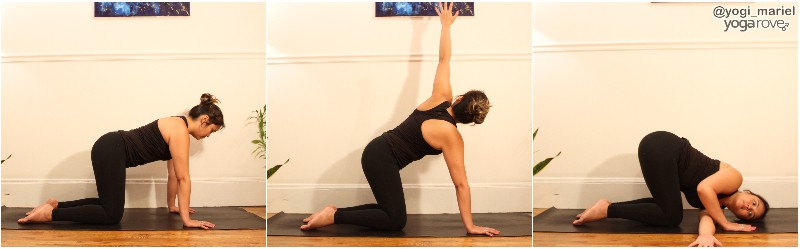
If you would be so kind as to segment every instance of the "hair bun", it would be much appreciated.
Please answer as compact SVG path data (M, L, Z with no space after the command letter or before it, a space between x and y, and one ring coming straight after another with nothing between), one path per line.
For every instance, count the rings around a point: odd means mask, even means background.
M204 93L203 95L202 93L200 100L201 100L200 104L203 105L211 105L220 103L222 101L220 101L212 95L208 93Z

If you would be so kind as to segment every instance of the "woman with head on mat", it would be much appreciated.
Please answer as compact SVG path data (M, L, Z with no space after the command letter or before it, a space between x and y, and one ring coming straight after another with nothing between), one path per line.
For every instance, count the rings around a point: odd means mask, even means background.
M353 224L381 230L402 230L406 224L407 215L401 179L399 171L410 163L420 159L426 155L437 155L443 153L450 175L455 186L458 205L466 232L470 234L484 234L490 236L499 234L498 230L473 224L471 212L470 189L467 180L464 162L464 142L455 124L483 123L490 107L487 96L481 91L472 90L454 99L451 93L449 64L450 56L450 27L459 13L453 15L452 4L439 4L436 9L442 25L439 50L439 63L436 71L432 95L415 109L408 118L395 128L372 140L363 151L361 162L363 170L377 203L338 209L330 205L302 220L309 223L300 227L304 230L314 229L334 224Z
M221 109L217 106L218 100L210 94L202 94L200 104L190 109L188 117L180 116L161 118L139 128L127 131L121 130L107 133L99 138L94 144L91 151L91 158L99 198L89 198L71 201L59 202L52 198L26 214L27 216L18 220L19 223L37 223L53 221L71 221L90 224L118 224L122 218L124 210L126 168L133 167L160 160L167 160L168 177L167 200L169 212L180 214L184 226L208 229L216 226L210 222L190 219L190 214L195 212L190 207L191 182L189 174L189 135L198 140L208 137L225 126ZM174 206L176 195L178 199L178 207Z
M713 237L715 230L715 223L727 231L754 231L756 226L735 223L727 220L723 213L723 208L727 208L743 221L755 221L763 218L769 210L769 205L762 197L747 190L738 191L743 181L741 173L728 164L712 159L692 147L688 140L664 131L658 131L645 136L639 144L638 155L643 176L652 197L624 202L612 203L605 199L601 199L592 207L577 215L573 225L579 225L608 218L623 218L660 226L678 226L683 218L681 195L682 191L689 204L696 208L702 209L699 214L699 237L689 246L721 246L720 242Z

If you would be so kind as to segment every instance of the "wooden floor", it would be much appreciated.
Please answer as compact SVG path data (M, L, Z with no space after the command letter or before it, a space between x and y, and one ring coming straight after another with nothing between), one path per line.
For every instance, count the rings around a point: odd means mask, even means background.
M288 247L292 246L305 247L316 247L320 246L337 247L343 246L376 247L390 246L409 247L470 247L474 246L483 247L531 247L531 236L517 237L470 237L448 238L386 238L364 237L307 237L285 236L267 236L267 243L268 247ZM275 214L271 213L267 215L270 217Z
M580 246L664 246L683 247L687 246L695 240L698 235L690 234L605 234L583 233L565 233L535 232L533 235L534 247ZM725 246L770 247L797 247L798 243L798 233L782 233L780 234L718 234L714 236ZM547 209L534 209L534 216L546 210Z
M9 230L3 229L1 234L2 240L2 247L11 246L38 246L42 247L57 246L155 246L179 246L183 247L202 246L206 247L217 246L265 247L266 230L197 230L163 231L83 231L27 230ZM262 218L266 218L266 207L244 207L245 210Z

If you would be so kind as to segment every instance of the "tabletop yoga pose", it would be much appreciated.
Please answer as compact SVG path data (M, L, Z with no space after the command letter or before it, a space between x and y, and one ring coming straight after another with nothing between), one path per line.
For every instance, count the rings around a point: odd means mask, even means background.
M133 167L160 160L167 160L168 179L167 186L167 202L169 212L180 214L184 226L208 229L216 226L210 222L190 219L190 214L195 212L190 207L191 182L189 172L189 135L198 140L208 137L213 133L224 127L223 115L220 108L216 105L220 101L208 93L201 95L201 103L190 110L188 117L180 116L161 118L139 128L128 131L113 131L101 136L94 144L91 151L91 159L99 198L89 198L71 201L59 202L52 198L27 213L25 217L18 220L19 223L39 223L53 221L71 221L89 224L118 224L122 218L124 210L126 168ZM178 199L178 206L175 205L176 194Z
M493 236L500 233L496 229L474 225L471 213L471 197L464 164L464 142L455 124L483 123L490 107L487 96L481 91L473 90L453 99L450 83L450 27L459 13L452 14L452 4L439 4L437 9L442 26L440 39L439 60L435 77L432 95L415 109L408 118L395 128L375 138L367 145L362 154L361 162L363 170L377 203L344 208L340 208L330 205L304 219L308 224L299 227L303 230L315 229L333 224L353 224L381 230L402 230L406 224L407 216L403 189L399 171L413 161L419 160L426 155L437 155L443 153L450 175L455 186L458 205L463 223L467 233Z
M657 226L678 226L683 218L683 211L680 191L684 193L688 203L695 208L704 209L699 212L699 237L689 246L721 246L720 242L713 236L715 232L715 223L727 231L754 231L757 227L746 224L739 224L726 220L722 209L726 207L743 221L754 221L762 219L769 210L769 205L764 198L747 190L738 191L743 181L741 173L728 164L708 157L693 147L688 140L665 131L657 131L649 134L643 138L638 147L638 156L644 179L652 197L624 202L612 203L605 199L601 199L593 206L578 214L573 222L574 226L609 218L620 218L638 221Z

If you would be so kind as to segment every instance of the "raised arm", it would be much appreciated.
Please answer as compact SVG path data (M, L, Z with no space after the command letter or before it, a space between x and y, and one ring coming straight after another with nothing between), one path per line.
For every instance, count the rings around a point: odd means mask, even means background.
M713 174L702 181L698 184L697 191L699 197L709 216L726 231L744 231L749 232L755 230L755 227L745 224L739 224L728 221L725 217L718 198L717 194L736 192L742 183L742 175L732 167L728 167Z
M188 227L197 227L205 229L213 228L214 224L204 221L192 220L190 217L190 210L191 182L189 172L189 137L188 132L182 122L178 126L173 122L170 128L171 131L168 145L172 158L172 163L178 187L177 195L179 212L184 225Z
M453 3L445 4L439 3L438 8L436 8L437 14L439 15L441 24L441 29L439 51L439 60L434 81L434 85L431 98L429 99L433 102L437 102L445 100L452 101L453 97L450 82L450 64L451 50L450 27L455 20L459 13L458 10L453 16L452 9Z

